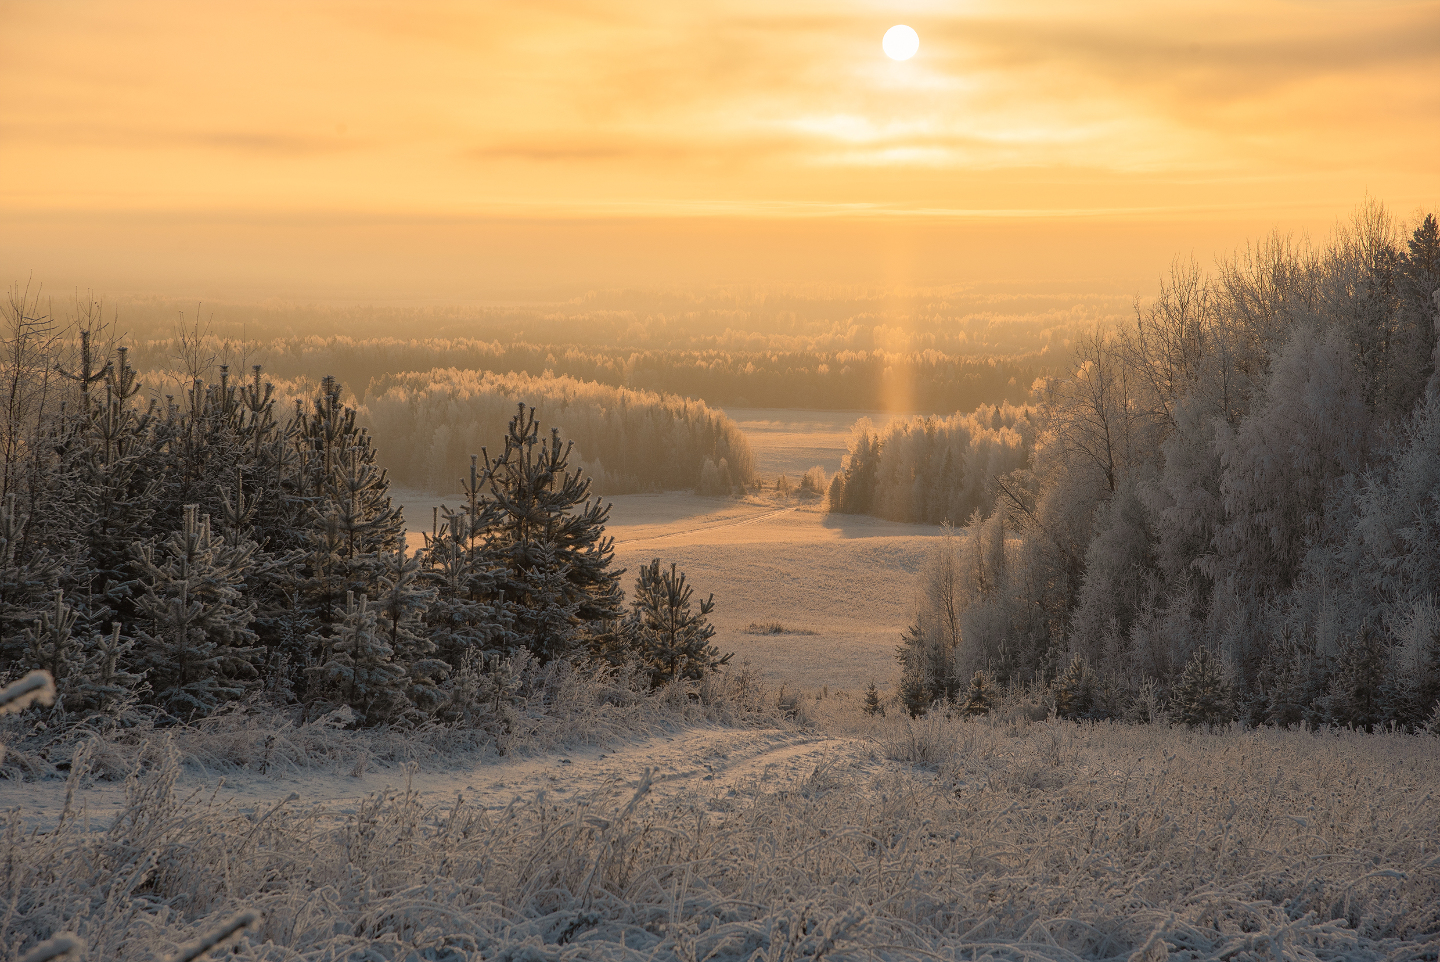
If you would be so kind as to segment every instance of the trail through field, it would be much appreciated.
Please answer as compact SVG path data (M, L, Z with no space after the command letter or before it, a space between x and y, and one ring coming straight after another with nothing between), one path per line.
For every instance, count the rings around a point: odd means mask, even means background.
M243 811L264 811L282 803L303 808L321 804L337 819L356 814L361 803L378 792L414 790L425 805L450 805L458 794L471 804L499 810L516 800L531 801L541 794L565 799L634 791L647 769L651 772L651 794L661 798L689 794L720 800L777 791L801 784L823 769L881 766L867 742L807 732L700 726L608 744L509 756L456 756L437 768L429 765L412 773L396 766L372 768L357 776L327 768L275 772L233 771L219 777L189 768L176 787L181 797L216 798ZM21 783L0 782L0 809L23 808L27 829L51 830L65 811L67 784L62 780ZM71 810L102 831L125 807L125 787L119 782L94 782L77 793Z

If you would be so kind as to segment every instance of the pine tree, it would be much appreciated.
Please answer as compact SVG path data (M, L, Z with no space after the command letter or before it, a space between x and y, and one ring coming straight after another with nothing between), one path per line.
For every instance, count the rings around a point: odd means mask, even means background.
M391 650L394 661L404 668L408 680L407 701L424 713L432 713L444 699L442 685L449 672L449 664L435 657L437 646L426 631L425 612L436 593L434 589L424 588L420 584L421 563L418 558L408 556L403 549L382 555L377 578L378 592L374 609L377 620L377 631Z
M316 677L308 670L323 662L324 641L340 628L351 595L376 596L382 556L403 546L403 517L390 501L388 475L375 464L376 453L368 433L356 425L356 410L341 404L339 383L327 376L309 410L297 406L294 440L297 452L291 496L306 506L304 564L294 567L285 585L292 607L281 610L294 635L307 619L312 629L305 635L308 647L298 681Z
M649 671L651 688L682 679L698 680L707 672L723 666L730 661L732 654L722 655L710 641L716 631L706 618L714 609L713 595L699 602L697 611L691 604L693 590L673 562L668 571L662 570L658 558L640 569L636 584L631 614L624 629L631 649Z
M136 545L134 554L143 590L138 607L143 628L137 632L138 664L145 672L156 702L178 718L208 714L222 702L238 698L256 674L253 662L259 654L250 625L255 607L245 601L241 589L256 550L252 541L231 547L212 534L209 516L200 517L194 504L185 508L181 530L171 533L161 546L152 541Z
M355 712L357 726L372 726L396 720L409 706L407 694L408 680L404 668L394 661L394 652L380 629L377 615L363 594L357 599L353 592L347 594L345 608L334 632L312 637L313 643L320 648L320 663L307 669L312 697L348 706Z
M883 717L886 712L878 689L872 679L867 688L863 708L864 714Z
M566 468L574 444L563 444L556 429L545 443L541 441L534 411L522 405L509 425L503 455L493 460L482 449L484 468L480 480L487 487L484 512L484 563L495 576L485 598L504 611L499 620L513 622L516 638L542 663L583 653L588 646L603 647L607 628L620 617L623 595L619 586L620 571L612 570L613 541L603 534L610 506L588 498L589 482L579 471Z
M1176 719L1190 726L1224 724L1235 720L1238 714L1235 695L1229 671L1222 658L1202 644L1195 651L1172 690L1171 707Z
M153 406L138 414L131 401L141 389L135 370L129 366L125 349L119 350L117 361L102 368L103 390L92 395L89 385L97 379L87 358L77 378L83 389L82 409L67 425L57 443L61 459L55 484L47 494L43 511L53 521L43 536L48 540L74 542L76 558L70 580L74 586L73 597L86 599L82 618L93 627L113 618L130 624L138 615L134 594L138 572L133 546L154 536L157 505L161 504L163 466L158 447Z
M84 650L84 662L76 674L73 689L73 699L65 701L67 710L102 713L115 722L126 723L126 705L143 691L144 677L126 669L134 662L135 640L122 634L120 623L112 623L109 632L92 631Z
M74 632L78 615L76 611L65 603L63 591L58 588L54 591L50 608L41 612L33 625L25 631L27 652L25 660L29 668L38 668L49 672L57 691L57 708L62 711L76 707L75 689L77 678L83 671L85 658Z
M972 717L987 715L992 711L994 704L994 689L984 671L976 671L973 676L962 706L962 711L965 716Z
M514 630L514 610L500 603L499 574L489 563L485 535L495 519L495 504L484 497L476 457L472 457L468 483L462 482L468 503L458 510L436 509L431 532L424 535L423 580L436 591L426 615L429 634L437 646L439 656L456 670L470 659L496 653L507 654L522 650L524 646Z
M955 658L955 648L940 629L926 631L926 619L922 618L908 628L896 651L901 667L900 695L909 713L916 718L922 715L936 702L942 700L953 703L962 689Z
M45 595L54 587L60 575L60 567L57 561L46 558L26 543L26 530L29 519L17 506L16 496L12 493L6 496L0 508L0 664L16 664L24 657L27 645L24 628L37 617L43 608Z
M1080 720L1094 717L1097 680L1086 659L1077 653L1072 658L1066 670L1055 682L1054 691L1055 704L1058 717L1069 720Z
M1338 661L1331 676L1328 693L1320 701L1327 723L1339 726L1351 726L1370 732L1387 719L1388 647L1380 633L1364 624L1355 635L1343 640Z

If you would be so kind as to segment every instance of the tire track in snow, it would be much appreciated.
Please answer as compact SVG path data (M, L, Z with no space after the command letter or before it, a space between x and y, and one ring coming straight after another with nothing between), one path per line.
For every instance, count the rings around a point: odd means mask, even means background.
M798 506L791 506L756 516L733 521L714 522L696 527L673 531L662 534L631 538L621 541L616 541L614 545L616 548L640 543L687 535L700 534L719 529L751 525L774 519L778 516L796 511Z

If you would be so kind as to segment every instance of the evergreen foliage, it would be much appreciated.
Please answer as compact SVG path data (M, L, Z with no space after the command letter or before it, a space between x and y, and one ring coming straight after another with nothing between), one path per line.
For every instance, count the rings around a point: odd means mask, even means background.
M354 711L356 725L375 725L397 720L408 706L407 690L409 686L405 667L396 661L395 653L379 623L377 612L370 608L367 597L348 592L342 612L332 631L311 635L311 641L319 650L318 664L307 669L314 698L329 704L346 705Z
M1207 647L1201 646L1196 650L1175 684L1171 698L1171 708L1176 720L1191 726L1224 724L1237 719L1236 699L1229 672L1222 658Z
M699 680L705 673L726 665L733 655L723 654L710 642L716 630L706 618L714 609L713 594L692 608L693 589L674 563L664 571L658 558L639 570L631 611L624 628L628 648L648 672L652 689L679 679Z
M984 671L978 671L973 675L961 707L962 713L968 717L984 716L990 714L995 704L995 693L994 688Z
M1054 700L1057 717L1069 720L1082 720L1096 717L1098 680L1086 659L1077 653L1071 659L1066 669L1056 680L1054 686Z
M863 710L866 715L884 717L885 711L879 690L872 679L866 690Z
M156 702L177 718L189 718L211 712L223 702L239 698L258 675L255 664L259 654L251 628L255 607L245 601L241 587L254 558L255 544L228 545L212 533L209 515L199 517L197 505L186 505L181 530L171 533L162 543L144 542L133 547L142 595L138 598L137 662L152 687Z
M568 467L572 446L562 442L557 428L542 442L535 412L522 404L508 426L503 454L493 460L485 451L481 482L485 488L483 556L491 575L485 596L501 613L497 619L511 628L507 635L543 662L582 655L588 647L602 645L609 626L619 619L623 595L618 582L623 571L612 570L613 542L603 533L610 506L589 497L589 482L581 470Z
M93 308L73 341L55 340L44 358L31 358L32 346L9 344L8 362L23 353L26 378L56 378L48 396L21 379L0 446L6 485L0 505L0 680L41 669L56 680L56 712L75 720L98 713L124 724L138 706L191 720L251 694L317 711L347 705L357 724L417 724L430 717L462 718L515 660L582 660L600 654L624 662L634 639L618 628L624 602L604 525L609 507L589 497L589 482L556 431L542 441L534 408L512 419L501 457L473 462L464 506L437 518L423 551L412 557L373 441L332 377L287 417L277 414L277 392L258 366L239 384L222 364L213 384L195 338L181 338L186 370L181 393L141 403L141 384L124 347L113 347ZM683 627L678 652L656 673L691 677L723 661L695 640L710 638L701 620Z

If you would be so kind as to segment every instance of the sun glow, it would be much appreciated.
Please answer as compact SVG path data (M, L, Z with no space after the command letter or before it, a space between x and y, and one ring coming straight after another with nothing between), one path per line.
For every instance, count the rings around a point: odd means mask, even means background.
M896 61L902 61L910 59L918 52L919 44L919 38L917 32L912 28L906 25L897 25L890 28L883 37L882 46L887 56Z

